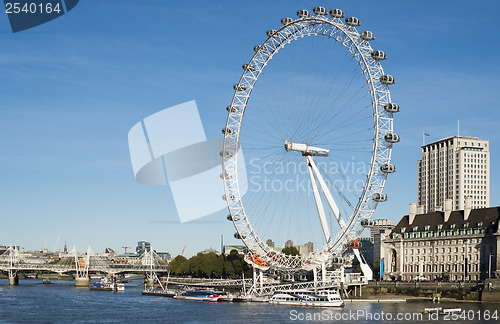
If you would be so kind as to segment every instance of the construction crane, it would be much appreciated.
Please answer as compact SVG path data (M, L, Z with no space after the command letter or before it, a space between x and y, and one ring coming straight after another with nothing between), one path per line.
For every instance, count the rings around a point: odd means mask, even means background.
M125 254L128 254L127 249L132 247L124 246L126 247L121 247L124 248L125 252Z
M186 245L185 245L181 253L181 255L182 257L185 250L186 246Z

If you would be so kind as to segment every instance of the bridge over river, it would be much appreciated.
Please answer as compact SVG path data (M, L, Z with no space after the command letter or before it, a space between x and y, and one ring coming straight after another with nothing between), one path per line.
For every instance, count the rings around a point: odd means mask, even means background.
M56 262L45 263L35 262L17 249L10 246L0 257L0 271L8 273L10 285L17 285L19 281L19 273L33 271L48 271L60 274L69 273L74 274L76 286L86 287L90 285L90 273L105 273L112 276L125 273L144 273L147 286L153 286L156 281L162 285L156 274L168 272L168 263L159 257L153 250L143 253L140 257L117 260L113 261L105 257L96 254L89 248L86 253L82 254L77 253L75 248L70 252L66 254ZM250 279L216 280L205 281L196 283L179 282L175 280L167 281L169 285L189 287L197 286L201 287L220 288L246 289L249 294L259 296L269 296L275 291L295 289L352 289L356 290L367 284L366 278L358 273L346 273L334 271L326 271L324 279L311 282L283 282L266 276L261 272L257 273L254 268L254 276Z
M34 262L21 253L17 248L10 246L0 257L0 271L6 272L9 277L9 284L13 285L17 285L19 281L19 273L31 271L48 271L60 274L71 273L75 275L75 284L78 286L90 286L90 273L105 273L113 276L118 274L129 273L144 273L149 283L153 281L157 272L167 272L168 263L159 257L153 250L143 253L139 258L127 259L125 263L115 263L108 259L97 255L89 248L85 254L76 253L76 247L57 262L43 263Z

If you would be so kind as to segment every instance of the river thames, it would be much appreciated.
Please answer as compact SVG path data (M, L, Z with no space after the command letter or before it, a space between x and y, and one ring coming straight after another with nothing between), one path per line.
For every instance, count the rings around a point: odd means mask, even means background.
M348 302L344 307L331 309L279 306L262 303L219 303L184 301L161 297L140 295L143 288L140 281L128 283L124 292L91 291L85 288L76 288L73 281L53 281L48 285L39 280L21 280L19 286L8 286L7 280L0 280L0 323L146 323L245 323L328 322L389 323L411 322L430 323L441 321L454 322L452 317L431 318L420 313L425 307L462 308L465 312L465 319L457 319L469 323L498 323L498 318L494 318L500 308L500 304L460 303L447 303L435 304L423 302L413 303L370 303L364 302L352 303Z

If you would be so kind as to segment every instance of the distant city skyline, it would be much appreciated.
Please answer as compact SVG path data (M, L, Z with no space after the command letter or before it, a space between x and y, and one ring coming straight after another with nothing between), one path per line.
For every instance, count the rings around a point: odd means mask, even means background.
M401 142L394 146L392 162L398 169L388 180L384 191L389 199L378 206L373 218L398 220L408 212L408 204L417 200L417 163L421 156L422 132L432 135L425 140L432 141L456 135L457 120L461 121L460 135L490 140L490 206L500 206L500 176L495 167L500 165L498 90L500 67L495 59L500 46L491 37L500 27L498 2L435 1L405 2L392 0L381 2L341 1L317 3L305 1L241 2L206 2L198 1L145 3L127 0L105 2L83 2L62 17L32 29L13 34L6 15L0 15L2 47L0 51L0 82L3 90L0 105L3 123L1 129L0 244L21 246L28 250L59 247L66 241L69 251L75 246L82 253L89 246L98 253L109 247L123 253L123 246L134 246L140 241L151 242L151 249L189 256L209 248L219 248L222 234L227 245L240 245L241 241L233 238L234 228L225 210L185 224L179 222L172 194L168 188L142 185L135 181L128 150L127 133L138 121L165 108L196 99L207 138L221 137L234 85L242 74L241 66L255 54L252 47L265 41L267 30L279 27L282 17L295 17L298 9L311 9L316 5L341 8L347 15L359 17L361 24L358 30L373 30L376 38L370 45L387 53L384 69L396 78L396 84L391 89L392 100L402 107L394 122L395 131L401 136ZM276 247L285 244L273 237Z

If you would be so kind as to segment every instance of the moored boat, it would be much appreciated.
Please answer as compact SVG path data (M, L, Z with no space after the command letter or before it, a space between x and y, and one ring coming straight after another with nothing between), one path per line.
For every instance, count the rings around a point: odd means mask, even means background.
M91 285L90 289L92 290L105 291L124 291L125 287L123 283L114 283L108 278L106 277Z
M444 315L448 315L457 314L462 312L462 309L460 308L445 308L440 312Z
M174 297L176 294L176 290L166 289L150 288L148 288L142 291L142 295L157 296L170 297Z
M327 307L339 307L344 305L344 302L341 297L338 291L334 290L310 291L312 290L288 290L286 291L276 291L273 295L269 300L269 303L273 304L282 305L304 306Z
M251 300L252 299L248 296L244 295L241 295L233 297L232 301L235 302L250 302Z
M234 296L229 294L221 294L223 295L219 295L219 297L217 301L220 302L233 302L233 300Z
M425 309L421 312L424 314L435 313L437 313L443 310L442 309L441 307L434 307L432 308L423 308Z
M196 289L192 290L186 290L178 292L174 297L175 299L186 300L202 301L217 302L219 297L219 295L212 291L203 289Z

